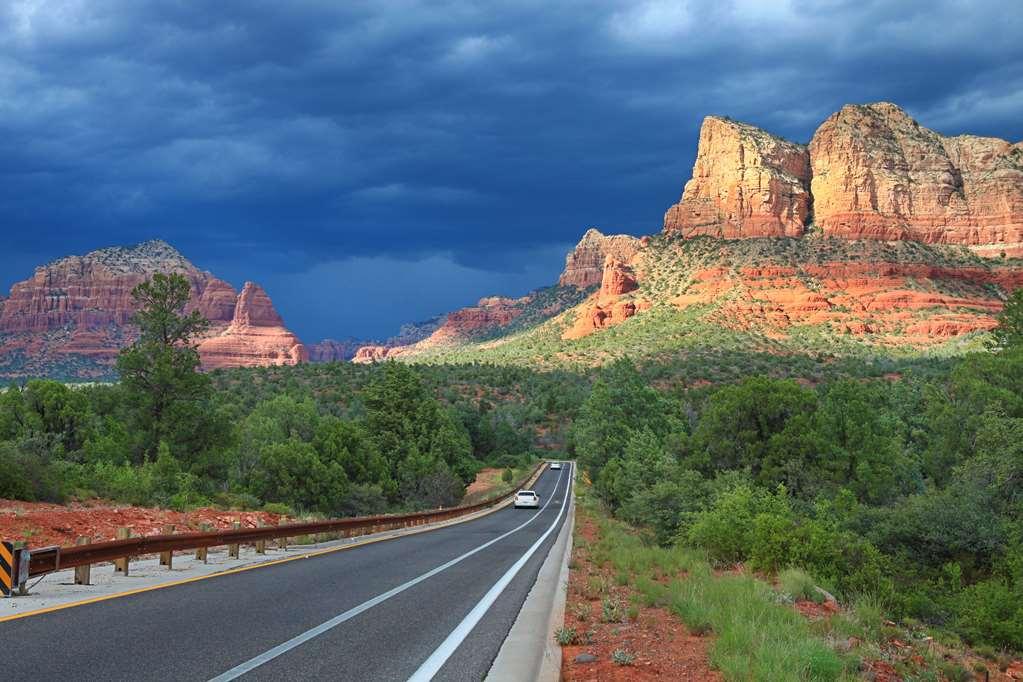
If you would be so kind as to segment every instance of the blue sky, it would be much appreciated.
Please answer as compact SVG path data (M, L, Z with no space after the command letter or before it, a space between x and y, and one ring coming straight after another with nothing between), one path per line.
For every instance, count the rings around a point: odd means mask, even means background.
M4 240L0 288L29 276L34 266L64 255L159 237L171 242L196 264L238 285L249 278L264 285L289 325L307 342L330 336L383 337L404 322L426 318L496 293L517 295L554 281L569 247L592 225L606 232L653 233L690 173L700 121L708 113L725 114L801 142L843 102L897 101L924 124L947 134L965 132L1023 139L1023 4L1014 0L824 0L461 2L291 0L198 2L5 0L0 7L0 218Z

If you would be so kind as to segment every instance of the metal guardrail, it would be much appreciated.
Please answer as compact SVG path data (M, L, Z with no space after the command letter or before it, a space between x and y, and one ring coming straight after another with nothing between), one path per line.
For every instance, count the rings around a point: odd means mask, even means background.
M419 526L463 516L499 503L513 496L520 487L542 471L548 462L542 461L509 492L473 504L408 514L359 517L251 528L146 536L65 547L51 547L30 551L29 566L29 577L44 575L58 570L126 559L133 556L225 546L257 543L284 538L329 533L342 533L347 537L400 528Z

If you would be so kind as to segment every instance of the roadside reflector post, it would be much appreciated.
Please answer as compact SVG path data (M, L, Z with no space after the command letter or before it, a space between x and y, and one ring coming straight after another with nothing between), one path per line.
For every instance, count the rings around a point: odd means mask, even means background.
M91 565L88 564L75 567L74 572L74 583L77 585L87 585L91 584ZM76 539L75 544L79 546L90 544L91 540L89 537L81 536Z
M169 550L160 553L159 558L159 565L167 566L168 570L172 570L173 554L173 550ZM175 531L175 525L167 525L162 528L162 534L167 535L172 535Z
M208 562L208 548L204 546L204 547L197 548L195 555L196 560L202 561L204 564ZM211 530L211 526L207 523L201 523L199 528L201 532L208 532Z
M266 550L266 543L265 539L260 539L256 541L256 546L255 550L257 554L265 554ZM263 528L265 524L260 519L257 523L257 528Z
M238 543L228 545L228 554L229 558L238 559L239 555L240 547ZM240 529L241 525L240 521L236 521L231 525L235 530Z
M0 597L6 598L12 596L13 590L15 583L15 548L13 542L3 541L0 545Z
M115 567L115 572L122 573L126 576L129 574L129 556L125 556L121 558L115 559L114 563ZM126 527L119 527L116 531L116 540L129 539L131 536L131 529Z

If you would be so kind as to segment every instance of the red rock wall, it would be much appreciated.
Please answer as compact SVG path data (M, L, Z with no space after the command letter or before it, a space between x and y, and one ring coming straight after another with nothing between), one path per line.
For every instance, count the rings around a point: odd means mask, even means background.
M802 235L809 211L810 162L806 147L783 140L752 126L710 115L703 122L692 178L686 183L680 202L668 209L664 219L664 230L678 232L687 237L706 235L727 238L774 237L798 237Z
M894 104L881 103L862 106L848 105L825 121L816 132L810 146L813 175L812 187L816 222L828 234L851 239L866 238L966 245L982 255L1023 255L1023 148L998 139L971 136L945 137L920 125Z

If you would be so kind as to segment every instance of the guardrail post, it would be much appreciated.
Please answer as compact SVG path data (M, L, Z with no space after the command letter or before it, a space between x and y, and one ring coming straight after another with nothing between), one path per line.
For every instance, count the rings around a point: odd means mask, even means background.
M129 574L129 556L125 556L114 560L115 572L122 573L126 576ZM131 536L131 529L126 527L119 527L116 531L116 539L129 539Z
M208 563L208 547L198 547L195 556L196 560L201 560L204 564ZM211 528L210 524L206 523L201 523L199 527L201 532L209 532Z
M172 549L161 553L160 552L159 564L165 566L170 570L172 569L173 553ZM175 529L175 525L167 525L162 528L162 533L166 535L174 534Z
M236 543L228 545L228 558L239 559L240 545ZM235 521L232 525L234 530L240 529L241 525L240 521Z
M91 585L91 565L87 564L86 565L74 567L74 583L77 585ZM81 536L76 539L76 545L86 545L91 543L91 539L89 537Z
M283 551L287 551L288 540L286 536L281 536L278 540L277 544L279 549ZM279 523L278 526L283 525Z
M266 554L266 542L264 539L256 540L255 550L257 554ZM262 520L257 520L257 528L263 528L265 524Z

